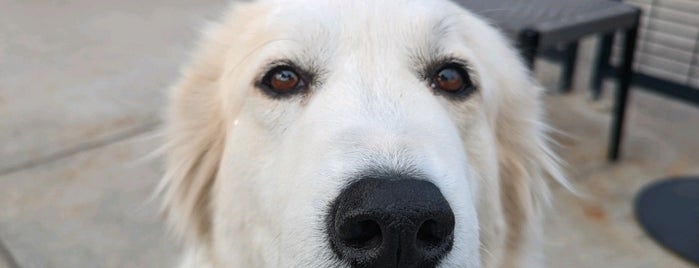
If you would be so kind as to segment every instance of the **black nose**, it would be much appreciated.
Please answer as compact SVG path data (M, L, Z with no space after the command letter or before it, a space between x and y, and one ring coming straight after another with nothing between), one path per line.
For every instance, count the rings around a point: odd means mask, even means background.
M454 215L447 201L435 185L427 181L394 177L392 178L365 178L353 183L343 190L334 202L329 213L327 231L329 235L331 247L340 259L355 267L435 267L446 254L451 250L453 243Z

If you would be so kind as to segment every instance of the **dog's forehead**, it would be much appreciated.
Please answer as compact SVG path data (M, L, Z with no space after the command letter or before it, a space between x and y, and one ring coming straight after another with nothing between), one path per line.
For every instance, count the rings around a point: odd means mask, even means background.
M324 1L312 0L268 0L263 2L268 8L270 19L265 27L271 27L276 34L273 38L293 40L308 48L317 47L325 49L329 47L345 47L354 50L358 48L381 48L387 50L400 50L409 49L416 53L425 53L425 50L434 48L439 40L443 40L451 31L454 25L463 14L457 6L448 1L386 0L379 1L365 0L328 0Z
M343 0L263 0L259 2L267 5L273 13L280 18L289 18L288 22L314 20L318 22L326 22L320 25L340 22L344 25L362 25L367 26L372 23L383 23L400 22L405 23L427 19L439 19L452 12L455 6L452 2L444 0L423 1L417 0L384 0L380 1L368 0L355 0L351 1Z

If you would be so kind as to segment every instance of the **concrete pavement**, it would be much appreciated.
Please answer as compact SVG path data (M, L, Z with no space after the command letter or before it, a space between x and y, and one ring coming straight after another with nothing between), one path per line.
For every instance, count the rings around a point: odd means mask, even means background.
M160 174L157 160L139 160L157 146L157 139L146 139L159 124L159 113L163 106L164 91L177 77L178 69L191 49L201 26L209 19L216 18L226 5L224 0L190 1L181 0L159 1L103 1L69 0L29 1L0 0L0 240L8 250L0 253L0 267L13 266L9 260L15 260L20 267L169 267L176 261L176 243L166 235L155 204L147 201Z
M175 78L180 65L185 58L197 36L196 31L210 18L216 18L226 4L224 0L192 1L181 0L167 1L103 1L75 0L29 1L0 0L0 130L0 175L32 163L60 157L67 151L79 151L83 145L118 139L158 122L158 111L162 108L163 91Z

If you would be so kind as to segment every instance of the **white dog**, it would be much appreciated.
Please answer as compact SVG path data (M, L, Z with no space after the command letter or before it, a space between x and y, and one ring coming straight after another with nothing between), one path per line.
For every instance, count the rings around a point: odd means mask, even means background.
M540 267L537 228L541 209L548 199L547 177L565 182L547 143L538 86L503 36L479 17L446 0L261 0L233 3L224 20L210 27L195 58L173 91L168 123L167 170L161 185L169 222L186 243L184 267Z

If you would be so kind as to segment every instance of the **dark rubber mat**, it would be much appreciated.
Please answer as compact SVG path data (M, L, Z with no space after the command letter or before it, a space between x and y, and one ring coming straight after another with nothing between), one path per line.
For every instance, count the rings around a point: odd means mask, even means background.
M699 177L684 177L667 179L650 185L644 188L636 198L635 205L636 217L640 224L655 241L693 263L699 265Z

